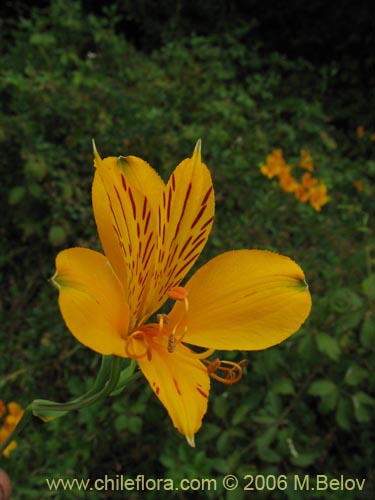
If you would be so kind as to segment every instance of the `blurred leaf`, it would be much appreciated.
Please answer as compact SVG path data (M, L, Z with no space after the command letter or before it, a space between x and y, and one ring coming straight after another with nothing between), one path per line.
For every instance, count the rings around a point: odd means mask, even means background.
M337 424L343 429L348 431L351 429L353 416L353 407L351 402L349 398L344 397L340 397L338 401L336 412L336 416L335 416Z
M375 317L373 314L369 316L364 320L360 333L360 340L362 345L366 348L371 349L373 350L375 345Z
M66 233L64 228L60 226L52 226L49 231L48 237L52 245L57 246L62 245L65 241L66 237Z
M351 364L353 365L350 365L345 375L345 379L344 379L347 384L354 386L358 385L369 376L367 371L356 364Z
M316 339L318 350L323 354L324 354L329 358L335 361L339 359L341 351L338 343L336 339L324 333L319 333L316 335Z
M374 411L375 400L366 393L360 391L352 396L352 400L354 409L354 413L357 421L361 423L364 422L368 422L373 419Z
M8 203L11 205L15 205L21 202L25 195L26 190L24 186L16 186L10 190L8 197Z
M225 396L221 396L214 399L213 409L214 413L218 418L223 419L227 414L229 408L227 399Z
M290 379L286 377L282 377L276 381L272 384L272 390L276 393L284 395L290 395L295 393L294 385Z
M311 465L318 459L319 455L319 453L315 452L303 452L305 453L300 453L299 452L297 456L292 456L290 457L290 461L293 465L301 467L307 467Z
M375 301L375 274L370 274L362 283L362 287L365 294L370 298Z
M315 396L324 397L328 395L331 395L337 392L337 388L335 384L330 380L324 379L313 381L308 390L308 393Z

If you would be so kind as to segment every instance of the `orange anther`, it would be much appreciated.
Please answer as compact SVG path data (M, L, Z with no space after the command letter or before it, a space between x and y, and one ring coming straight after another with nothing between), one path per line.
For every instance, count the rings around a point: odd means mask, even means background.
M173 300L177 301L181 301L186 299L188 295L188 291L183 287L177 286L175 287L174 287L167 292L168 296Z

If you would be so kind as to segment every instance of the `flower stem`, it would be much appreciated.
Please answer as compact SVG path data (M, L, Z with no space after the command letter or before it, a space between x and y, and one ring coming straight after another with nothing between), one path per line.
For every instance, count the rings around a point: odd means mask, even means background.
M57 403L52 401L42 400L35 400L27 406L21 419L13 431L0 446L0 454L9 444L25 427L33 415L43 417L50 415L50 418L61 416L66 412L83 408L91 405L115 391L118 384L122 385L121 377L122 371L122 358L115 356L103 356L98 375L93 386L82 396L69 402L63 403ZM127 372L127 381L137 378L137 374L133 375L136 363L132 363L122 372Z

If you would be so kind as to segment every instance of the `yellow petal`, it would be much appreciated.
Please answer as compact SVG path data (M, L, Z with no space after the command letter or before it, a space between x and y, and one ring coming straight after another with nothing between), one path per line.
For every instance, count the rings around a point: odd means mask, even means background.
M167 352L166 339L160 345L153 341L150 361L146 356L138 360L141 369L155 393L167 410L174 425L186 438L190 445L194 447L194 436L201 426L203 417L206 412L210 386L210 382L206 367L198 360L192 357L189 350L181 345L177 345L173 353ZM140 346L141 352L144 347Z
M123 337L127 334L129 317L128 306L125 299L124 291L107 258L97 252L83 248L72 248L60 252L56 259L56 272L52 280L59 290L59 306L64 319L69 329L79 342L99 353L108 355L112 354L125 357L125 342Z
M159 211L156 269L154 276L154 283L149 293L148 303L153 303L153 313L166 300L168 290L178 285L193 265L200 254L206 242L212 226L214 215L214 195L211 177L208 168L201 162L200 141L198 142L192 157L181 162L172 174L164 190Z
M94 213L100 238L104 251L120 280L123 284L130 309L130 328L140 323L139 315L146 297L145 292L149 286L156 256L155 252L157 235L156 230L156 216L154 212L158 191L164 185L157 175L145 162L133 157L129 158L107 158L97 163L97 169L95 175L92 194ZM127 175L134 184L129 181Z
M169 315L169 327L171 331L176 324L180 336L187 329L183 338L186 343L202 347L227 350L253 350L264 349L281 342L297 330L308 316L311 306L311 299L302 271L298 265L290 259L272 252L256 250L239 250L225 253L211 260L194 274L185 287L188 293L189 310L186 314L184 302L177 302Z

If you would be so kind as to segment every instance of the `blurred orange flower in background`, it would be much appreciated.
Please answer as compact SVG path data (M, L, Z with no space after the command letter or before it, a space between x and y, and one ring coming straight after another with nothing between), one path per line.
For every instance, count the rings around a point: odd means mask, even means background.
M321 180L312 176L311 172L315 171L312 155L307 149L301 149L300 154L300 160L297 166L308 171L304 173L299 182L292 174L292 168L286 164L281 149L277 149L268 155L264 164L260 166L261 173L270 179L277 176L281 189L285 192L294 193L297 200L302 203L309 202L314 210L319 211L329 201L326 184Z
M0 402L0 418L6 415L0 429L0 444L4 442L13 431L22 417L24 412L22 408L19 404L15 402L11 402L6 405L1 399ZM17 443L14 439L3 451L2 454L7 457L10 453L13 450L17 447Z

